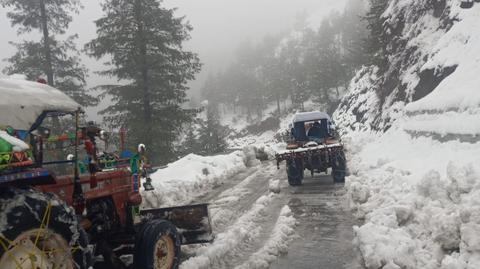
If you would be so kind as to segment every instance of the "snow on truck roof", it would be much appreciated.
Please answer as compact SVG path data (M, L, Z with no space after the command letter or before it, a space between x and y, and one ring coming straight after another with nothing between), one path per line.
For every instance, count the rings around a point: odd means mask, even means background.
M318 111L313 111L311 112L306 112L296 113L293 118L293 121L294 123L299 122L305 122L309 121L320 120L325 119L330 120L330 116L327 113Z
M81 106L59 90L47 85L36 82L10 78L8 79L0 79L0 125L9 126L21 130L29 130L42 113L50 111L71 112L75 111Z

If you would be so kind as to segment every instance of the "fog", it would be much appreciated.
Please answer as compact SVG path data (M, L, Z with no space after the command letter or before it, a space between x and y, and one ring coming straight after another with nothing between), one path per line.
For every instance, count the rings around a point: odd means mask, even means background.
M212 72L216 72L225 66L232 58L234 52L240 43L246 40L254 41L260 39L266 35L290 30L299 14L304 14L308 16L315 15L315 21L319 21L323 15L327 15L333 10L343 10L346 0L211 0L166 0L163 4L170 8L177 7L177 16L185 16L194 29L191 34L192 39L185 44L186 48L198 53L204 66L201 73L197 76L197 80L190 84L193 93L197 92L207 74ZM101 16L102 12L99 1L92 0L88 1L83 0L84 7L79 14L74 16L74 20L71 24L67 34L79 34L78 47L80 48L87 42L95 37L95 26L93 21ZM0 8L0 25L2 25L2 40L0 44L0 58L4 59L14 54L16 50L7 42L28 39L32 36L25 35L17 36L16 29L11 27L9 21L6 17L6 9ZM102 62L83 56L82 61L90 71L90 75L88 79L88 86L92 87L109 81L109 78L96 76L93 72L102 69ZM5 68L6 64L3 60L0 64L0 69ZM31 34L37 38L35 34Z

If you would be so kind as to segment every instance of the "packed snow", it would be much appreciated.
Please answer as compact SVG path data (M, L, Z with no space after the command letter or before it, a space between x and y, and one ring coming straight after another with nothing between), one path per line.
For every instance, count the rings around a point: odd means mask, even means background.
M367 268L381 268L388 264L389 268L480 268L480 234L473 233L480 228L480 216L478 212L480 204L480 183L478 179L480 171L480 144L463 143L456 141L442 143L426 137L413 138L399 127L381 136L369 133L359 133L351 134L349 142L352 157L350 164L351 175L347 181L351 206L357 216L366 222L363 226L355 227L356 243L363 256Z
M216 186L220 184L229 177L245 169L250 159L255 159L254 153L247 151L237 151L227 155L210 156L206 157L193 154L188 155L181 159L168 165L167 168L161 169L151 175L153 185L155 189L154 191L145 191L142 195L145 201L145 207L163 207L187 204L200 195L207 192Z
M268 268L270 263L274 261L282 253L286 253L288 250L288 245L289 241L294 233L294 227L296 223L296 219L292 215L290 208L286 204L282 209L275 225L273 228L273 232L268 240L262 248L249 257L248 261L241 265L236 267L236 269L266 268Z
M242 242L251 240L260 232L260 228L257 224L256 220L260 218L274 198L275 194L271 194L260 197L254 204L251 209L244 214L237 220L224 232L216 235L216 239L211 245L207 245L197 250L197 255L182 263L180 269L191 269L210 268L214 265L222 264L227 256L234 254ZM277 242L280 240L286 240L293 232L293 227L295 224L295 219L290 216L289 209L283 209L275 227L272 237L269 241L270 245L265 246L265 251L262 247L261 253L256 254L257 260L269 261L269 256L272 255L268 250L278 252L285 246Z
M456 70L446 78L427 96L406 105L402 102L387 102L388 107L379 108L375 90L378 80L375 70L371 67L362 69L352 81L349 94L343 101L343 107L335 113L334 118L344 130L344 140L348 149L350 175L346 181L350 206L363 225L354 228L356 248L360 251L366 268L413 268L469 269L480 268L480 145L479 107L480 41L477 29L480 24L480 5L476 4L471 9L460 9L459 1L447 0L446 4L450 9L450 17L455 19L452 27L446 31L430 13L424 13L416 20L407 21L403 34L409 41L409 46L419 48L415 57L425 60L412 63L409 71L400 76L410 95L419 81L419 72L433 69L440 72L445 67L457 66ZM402 14L408 17L415 7L425 3L412 1L390 1L390 6L383 16L394 22L400 10L407 11ZM386 133L371 131L376 116L389 117L394 123ZM463 139L468 134L468 142Z

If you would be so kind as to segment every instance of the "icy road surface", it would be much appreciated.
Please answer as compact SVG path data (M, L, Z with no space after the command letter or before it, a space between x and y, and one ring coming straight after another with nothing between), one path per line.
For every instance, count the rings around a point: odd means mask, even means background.
M211 219L216 237L215 243L198 246L187 246L182 248L183 255L181 269L201 268L319 268L362 268L352 245L353 235L352 225L357 224L345 205L345 192L342 184L333 184L331 176L317 176L312 179L308 174L303 185L299 187L292 187L288 185L284 168L279 170L271 163L263 163L240 173L196 200L195 202L209 202Z

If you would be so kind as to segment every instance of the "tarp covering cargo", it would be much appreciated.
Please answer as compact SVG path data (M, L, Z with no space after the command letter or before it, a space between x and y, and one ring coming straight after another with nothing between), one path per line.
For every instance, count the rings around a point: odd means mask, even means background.
M292 121L293 123L302 122L314 121L319 120L326 119L330 121L330 117L327 113L318 111L314 111L310 112L306 112L296 113L294 116Z
M31 127L42 114L51 111L74 112L81 106L59 90L47 85L36 82L9 78L11 79L0 79L0 125L6 126L10 126L18 130L29 130Z

